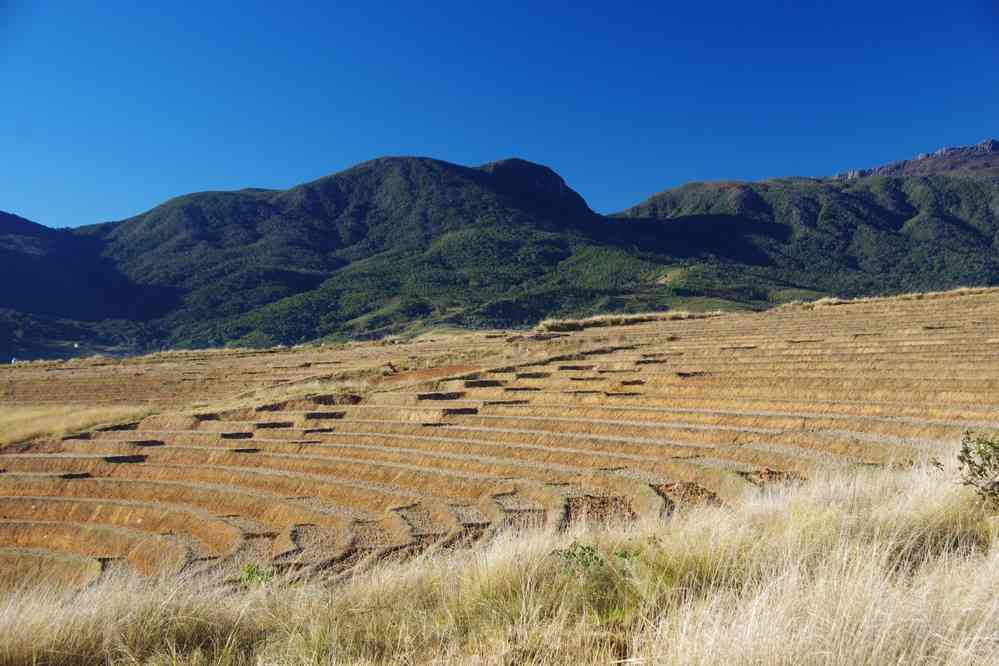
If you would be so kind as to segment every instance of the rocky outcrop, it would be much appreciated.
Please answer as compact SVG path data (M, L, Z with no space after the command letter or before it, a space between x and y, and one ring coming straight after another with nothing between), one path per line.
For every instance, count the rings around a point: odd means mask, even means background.
M973 146L961 147L944 147L931 154L921 153L910 160L895 161L881 166L867 169L850 170L837 174L836 179L849 180L871 176L924 176L945 174L999 177L999 142L995 139L987 139Z

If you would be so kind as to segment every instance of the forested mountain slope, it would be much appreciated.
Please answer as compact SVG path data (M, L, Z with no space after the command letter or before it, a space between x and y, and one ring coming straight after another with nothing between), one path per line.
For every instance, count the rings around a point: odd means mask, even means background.
M930 175L694 183L665 191L613 217L597 215L553 170L515 158L471 168L426 158L381 158L291 189L199 193L178 197L129 220L56 231L12 215L0 214L0 354L32 357L108 348L126 352L169 346L294 343L325 337L376 336L424 326L525 326L545 317L673 307L759 308L792 299L830 294L849 296L998 283L999 181L985 173L942 172Z

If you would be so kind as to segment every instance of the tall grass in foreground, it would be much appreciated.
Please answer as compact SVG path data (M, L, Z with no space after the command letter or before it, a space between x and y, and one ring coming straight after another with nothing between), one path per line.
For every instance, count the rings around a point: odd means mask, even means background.
M522 663L777 664L996 663L999 658L999 558L992 515L971 492L941 470L842 472L748 498L739 508L707 507L685 510L667 520L606 529L581 526L557 535L537 532L504 534L483 547L384 563L334 587L273 581L229 592L181 581L114 580L74 595L25 589L0 598L0 664L156 663L161 664Z
M68 405L46 406L22 406L0 405L0 447L10 444L45 436L60 436L99 425L140 418L150 413L151 408L136 406L74 406Z

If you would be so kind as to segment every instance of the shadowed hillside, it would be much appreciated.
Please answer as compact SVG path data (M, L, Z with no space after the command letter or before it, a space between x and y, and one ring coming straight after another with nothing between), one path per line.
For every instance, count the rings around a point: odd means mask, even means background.
M159 290L139 289L120 269L112 258L101 255L102 245L95 239L66 230L54 230L13 215L0 212L0 296L0 306L30 313L78 319L151 318L163 312L153 301L166 305L168 301L165 297L172 289Z

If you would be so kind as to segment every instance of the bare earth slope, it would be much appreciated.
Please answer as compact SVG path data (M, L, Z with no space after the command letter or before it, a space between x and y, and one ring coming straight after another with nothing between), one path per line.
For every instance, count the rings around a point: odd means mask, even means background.
M951 457L964 429L999 429L999 290L966 290L937 295L786 307L761 314L737 314L533 335L496 332L425 338L404 344L370 343L264 352L178 353L127 360L32 364L0 368L0 410L36 405L142 406L156 413L141 420L9 445L0 450L0 555L13 571L52 570L67 584L82 585L122 568L144 573L210 570L230 563L254 562L289 571L337 573L386 556L473 542L507 525L544 524L559 528L582 516L600 519L661 515L687 502L735 502L749 489L809 476L822 466L883 465Z

